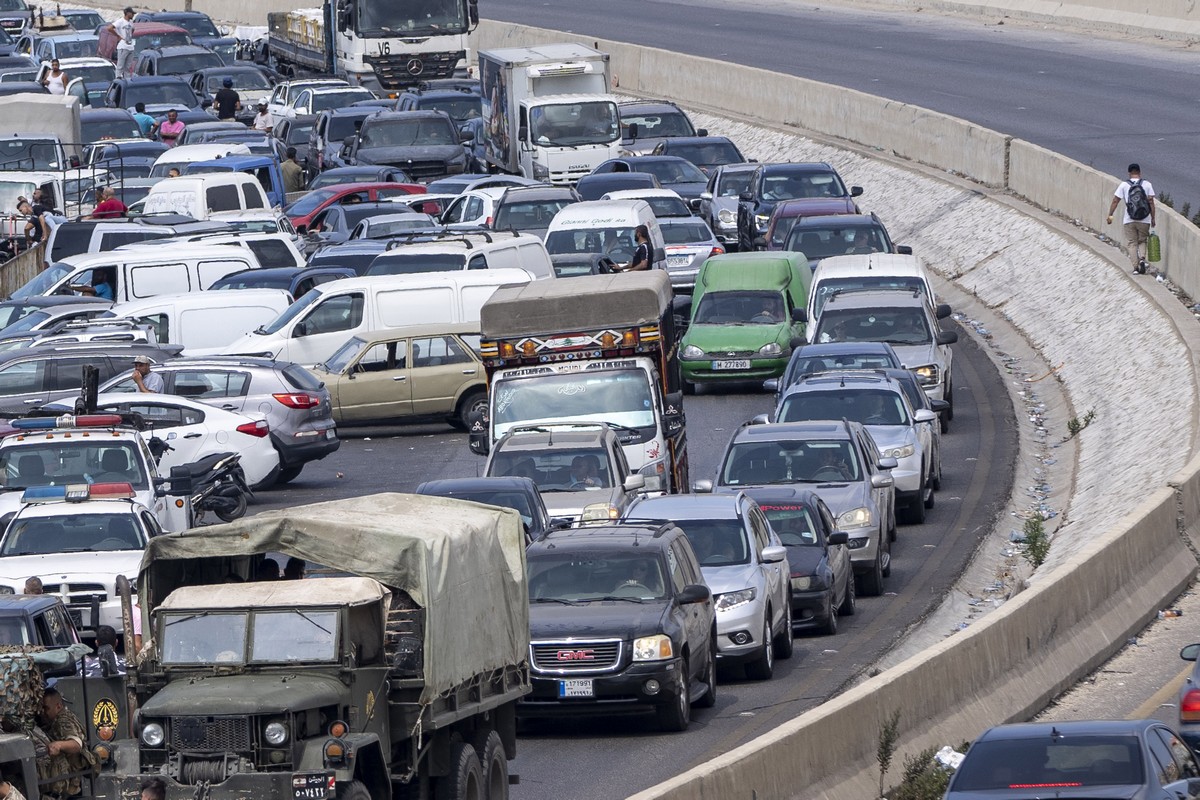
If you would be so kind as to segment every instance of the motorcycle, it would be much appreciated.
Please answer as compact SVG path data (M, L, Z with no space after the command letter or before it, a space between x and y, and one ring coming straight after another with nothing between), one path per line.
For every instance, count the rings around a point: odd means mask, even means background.
M198 461L171 469L171 481L174 486L183 483L191 487L191 503L196 525L201 521L205 513L211 511L222 521L230 522L243 516L247 508L248 498L253 496L240 465L240 454L228 452L205 456Z

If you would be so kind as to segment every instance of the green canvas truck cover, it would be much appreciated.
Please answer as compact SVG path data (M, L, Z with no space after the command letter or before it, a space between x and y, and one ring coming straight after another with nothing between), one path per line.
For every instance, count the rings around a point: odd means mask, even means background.
M375 579L388 588L405 592L425 611L423 703L479 674L526 662L528 657L528 598L521 517L514 511L453 499L395 493L386 493L267 512L227 524L210 526L152 538L144 556L138 584L143 615L148 615L177 587L209 584L219 593L224 576L235 570L246 576L252 555L271 554L294 556L338 572Z

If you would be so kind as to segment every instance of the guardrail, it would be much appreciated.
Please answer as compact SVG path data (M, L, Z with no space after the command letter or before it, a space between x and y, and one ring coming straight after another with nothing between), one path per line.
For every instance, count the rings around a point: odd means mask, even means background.
M965 631L740 748L636 796L640 800L655 798L865 798L878 792L874 755L879 724L894 711L901 711L902 752L973 738L985 726L1028 716L1104 660L1189 582L1197 568L1185 537L1200 529L1200 460L1190 462L1194 431L1178 430L1178 446L1155 463L1139 463L1131 474L1113 470L1115 436L1132 408L1161 406L1144 374L1147 369L1170 370L1186 380L1184 427L1196 425L1189 411L1198 405L1193 380L1200 335L1186 310L1163 291L1145 298L1131 282L1113 284L1129 296L1113 298L1113 312L1133 306L1152 315L1155 330L1173 357L1153 366L1145 362L1126 374L1094 343L1129 341L1129 330L1109 316L1046 318L1046 305L1083 309L1063 275L1036 290L1062 297L1013 296L1035 288L1025 280L1005 280L1005 269L1022 269L1032 259L1026 254L973 272L967 281L983 302L1003 308L1010 321L1044 352L1074 348L1077 361L1058 373L1068 393L1093 403L1099 386L1126 389L1147 406L1106 407L1110 436L1081 437L1078 463L1103 480L1077 486L1073 502L1088 503L1120 482L1124 517L1097 525L1089 545L1038 575L1033 586ZM812 81L718 61L559 32L485 21L476 33L475 49L578 40L608 53L621 90L836 138L957 174L1099 230L1117 179L1012 137L926 109ZM1167 261L1158 267L1191 295L1200 294L1200 229L1168 209L1158 219ZM1085 313L1104 314L1104 302L1091 302ZM1124 258L1107 269L1127 271ZM1026 268L1055 269L1053 263Z

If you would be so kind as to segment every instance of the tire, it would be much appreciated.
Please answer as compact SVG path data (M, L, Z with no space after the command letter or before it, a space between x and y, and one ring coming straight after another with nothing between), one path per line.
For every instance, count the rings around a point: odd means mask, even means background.
M855 577L859 582L859 589L864 596L880 596L883 592L883 571L881 554L877 554L877 557L871 570Z
M774 639L772 643L775 659L786 660L792 657L794 650L793 625L790 590L785 600L785 617L783 629Z
M661 730L668 732L682 732L686 730L690 722L691 708L691 678L688 663L686 657L682 662L682 684L680 692L670 703L658 706L656 710L658 724Z
M884 578L890 577L891 573L891 560L890 545L888 545L880 556L882 564L882 569L881 573Z
M853 616L856 612L856 603L857 599L856 586L856 582L853 575L848 577L845 595L838 609L838 616Z
M711 708L715 706L717 698L717 694L715 639L716 635L714 630L711 643L705 679L706 691L704 695L694 701L693 705L698 708Z
M487 403L487 396L485 390L473 390L467 394L460 400L458 408L454 416L449 421L452 426L461 430L469 430L470 426L469 418L473 412L478 410L486 413Z
M893 502L889 516L887 531L887 539L890 543L896 541L897 537L897 522L894 501Z
M905 508L904 520L906 524L924 524L926 516L926 505L920 494Z
M940 491L942 487L942 466L940 452L940 446L937 451L936 468L931 483L934 491Z
M245 492L239 492L236 506L230 510L214 509L215 515L224 522L231 522L242 517L246 513L248 501Z
M349 782L344 790L338 792L337 796L339 800L373 800L365 785L361 781L355 780Z
M303 463L302 465L282 468L275 481L275 485L283 485L289 483L300 475L304 467Z
M935 501L933 479L931 475L926 482L926 488L927 494L923 501L923 507L926 509L932 509L935 505L936 499Z
M748 678L752 680L763 681L771 679L773 675L774 663L774 647L771 636L770 625L771 610L768 609L764 620L762 636L763 645L761 654L755 659L746 663L745 670Z
M473 741L473 746L481 765L484 792L483 797L487 800L509 800L509 783L506 753L499 733L493 729L478 730Z
M682 382L682 391L684 395L691 396L696 394L696 384L695 384L684 379Z
M944 417L948 422L954 419L953 387L952 380L948 378L945 389L944 396L945 400L949 403L949 407L945 413Z
M452 745L449 759L450 769L449 773L436 781L434 796L435 800L485 800L482 766L473 747L460 741Z
M832 590L829 605L829 612L827 617L823 623L818 627L818 632L823 635L832 636L837 634L838 630L838 608L833 604Z

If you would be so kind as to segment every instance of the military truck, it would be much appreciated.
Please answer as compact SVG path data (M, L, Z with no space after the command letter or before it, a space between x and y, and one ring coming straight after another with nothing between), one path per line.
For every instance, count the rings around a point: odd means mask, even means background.
M138 584L146 640L136 676L137 739L115 742L95 786L97 798L133 798L142 779L158 775L168 783L168 797L382 800L386 798L506 798L510 780L506 762L516 754L515 705L530 689L528 654L528 601L521 520L515 511L427 495L382 494L270 512L233 523L154 538L145 553ZM302 558L331 577L252 582L267 555Z

